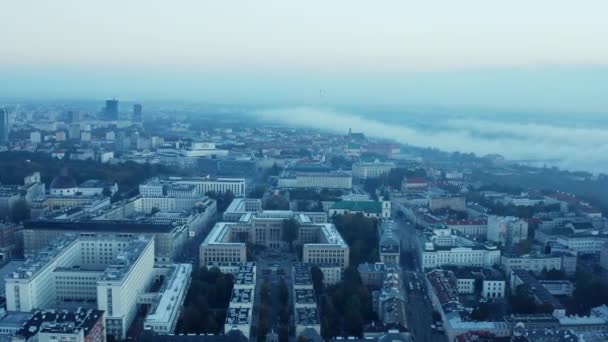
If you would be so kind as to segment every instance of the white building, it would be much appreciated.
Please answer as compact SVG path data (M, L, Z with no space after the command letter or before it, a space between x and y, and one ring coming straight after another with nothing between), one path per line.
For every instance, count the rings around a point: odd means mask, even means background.
M307 243L303 244L303 262L310 264L326 264L337 265L343 269L347 268L349 264L349 248L333 224L320 224L319 227L319 241L314 243Z
M243 178L222 178L200 177L170 177L165 179L153 178L138 186L141 196L161 196L166 195L170 192L172 188L177 188L190 185L194 187L194 193L200 196L209 192L222 193L229 191L233 193L235 197L244 197L246 194L246 180Z
M362 162L354 163L352 167L352 171L353 177L362 180L373 179L381 177L388 174L388 173L397 166L391 162L379 162L377 159L373 162Z
M248 213L243 215L238 222L220 222L216 224L200 246L200 256L201 268L211 263L246 262L246 243L251 242L271 248L286 248L287 244L282 238L283 223L287 220L294 219L298 225L298 235L294 243L303 245L303 262L327 266L329 271L334 265L342 269L348 266L349 249L333 224L323 223L317 223L310 218L307 213L301 213L290 211L264 211L256 213Z
M230 204L227 208L223 214L223 220L227 222L234 222L239 221L241 217L247 213L258 213L262 211L262 199L242 198L235 198Z
M159 334L169 334L173 333L180 315L183 303L187 294L189 288L192 270L192 264L177 264L164 267L156 267L155 270L161 276L166 278L159 292L150 294L152 301L152 305L148 311L144 321L144 329L149 329L154 331ZM145 297L146 295L140 297Z
M304 188L327 189L342 189L347 190L352 188L352 177L350 173L336 171L334 172L285 172L278 178L278 188Z
M481 244L467 239L461 236L453 234L450 229L435 229L432 235L427 238L420 250L420 258L423 268L433 268L445 265L489 267L498 264L500 260L501 251L495 246L487 243Z
M80 237L72 235L61 239L25 262L21 267L6 279L7 310L26 312L36 309L54 309L69 305L73 302L97 302L97 308L106 312L107 317L106 321L108 334L124 340L127 330L136 315L138 297L150 283L154 262L154 240L148 237L130 238Z
M488 216L487 231L487 240L509 246L518 243L519 241L527 239L528 235L528 224L525 220L514 217L504 217L492 215Z

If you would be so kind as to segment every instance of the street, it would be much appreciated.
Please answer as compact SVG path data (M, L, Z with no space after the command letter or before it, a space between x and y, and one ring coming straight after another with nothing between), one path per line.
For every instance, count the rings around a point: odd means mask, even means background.
M420 265L417 254L415 242L417 238L415 226L406 220L397 218L394 211L393 214L394 219L399 228L401 235L402 260L401 264L403 272L402 278L407 301L406 312L407 324L416 342L445 342L447 339L444 334L430 328L434 324L432 315L433 311L432 303L428 295L424 278L424 274L420 271Z

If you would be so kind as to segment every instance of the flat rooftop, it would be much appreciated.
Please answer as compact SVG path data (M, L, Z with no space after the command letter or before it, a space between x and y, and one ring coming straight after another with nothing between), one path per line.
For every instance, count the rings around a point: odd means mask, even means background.
M316 308L296 308L295 313L295 319L296 325L316 325L320 324L319 321L319 317L318 312Z

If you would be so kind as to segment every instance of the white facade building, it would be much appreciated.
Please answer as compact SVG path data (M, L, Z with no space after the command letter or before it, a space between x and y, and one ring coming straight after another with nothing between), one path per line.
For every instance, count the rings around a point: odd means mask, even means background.
M487 222L487 240L509 246L518 243L519 241L527 239L528 235L528 224L525 220L514 217L505 217L490 215Z
M278 188L305 188L328 189L352 189L352 177L350 173L334 171L336 172L285 172L278 178Z
M353 177L362 180L373 179L381 177L388 174L388 173L397 166L391 162L379 162L377 159L373 162L362 162L354 163L352 167L352 171Z
M128 238L79 237L72 235L61 239L25 262L19 269L6 278L7 310L28 312L34 309L56 309L75 301L96 301L98 308L106 312L108 334L124 340L127 330L136 315L138 295L143 292L150 282L154 260L154 240L148 237Z
M194 186L194 194L201 196L209 192L222 193L229 191L233 193L235 197L244 197L246 194L246 180L243 178L222 178L200 177L170 177L165 179L153 178L144 183L139 186L141 196L159 196L168 195L167 191L171 191L171 187L188 186Z

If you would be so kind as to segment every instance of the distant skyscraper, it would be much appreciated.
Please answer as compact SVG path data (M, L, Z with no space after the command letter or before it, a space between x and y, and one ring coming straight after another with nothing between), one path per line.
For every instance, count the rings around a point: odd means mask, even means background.
M78 123L80 120L80 112L74 111L69 111L68 114L68 118L71 124L72 123Z
M110 99L112 100L106 100L106 104L104 109L105 119L110 120L118 120L118 100L114 99Z
M140 104L134 104L133 109L133 121L140 122L142 122L142 105Z
M9 132L8 111L4 108L0 108L0 144L6 143L8 142L9 134Z

